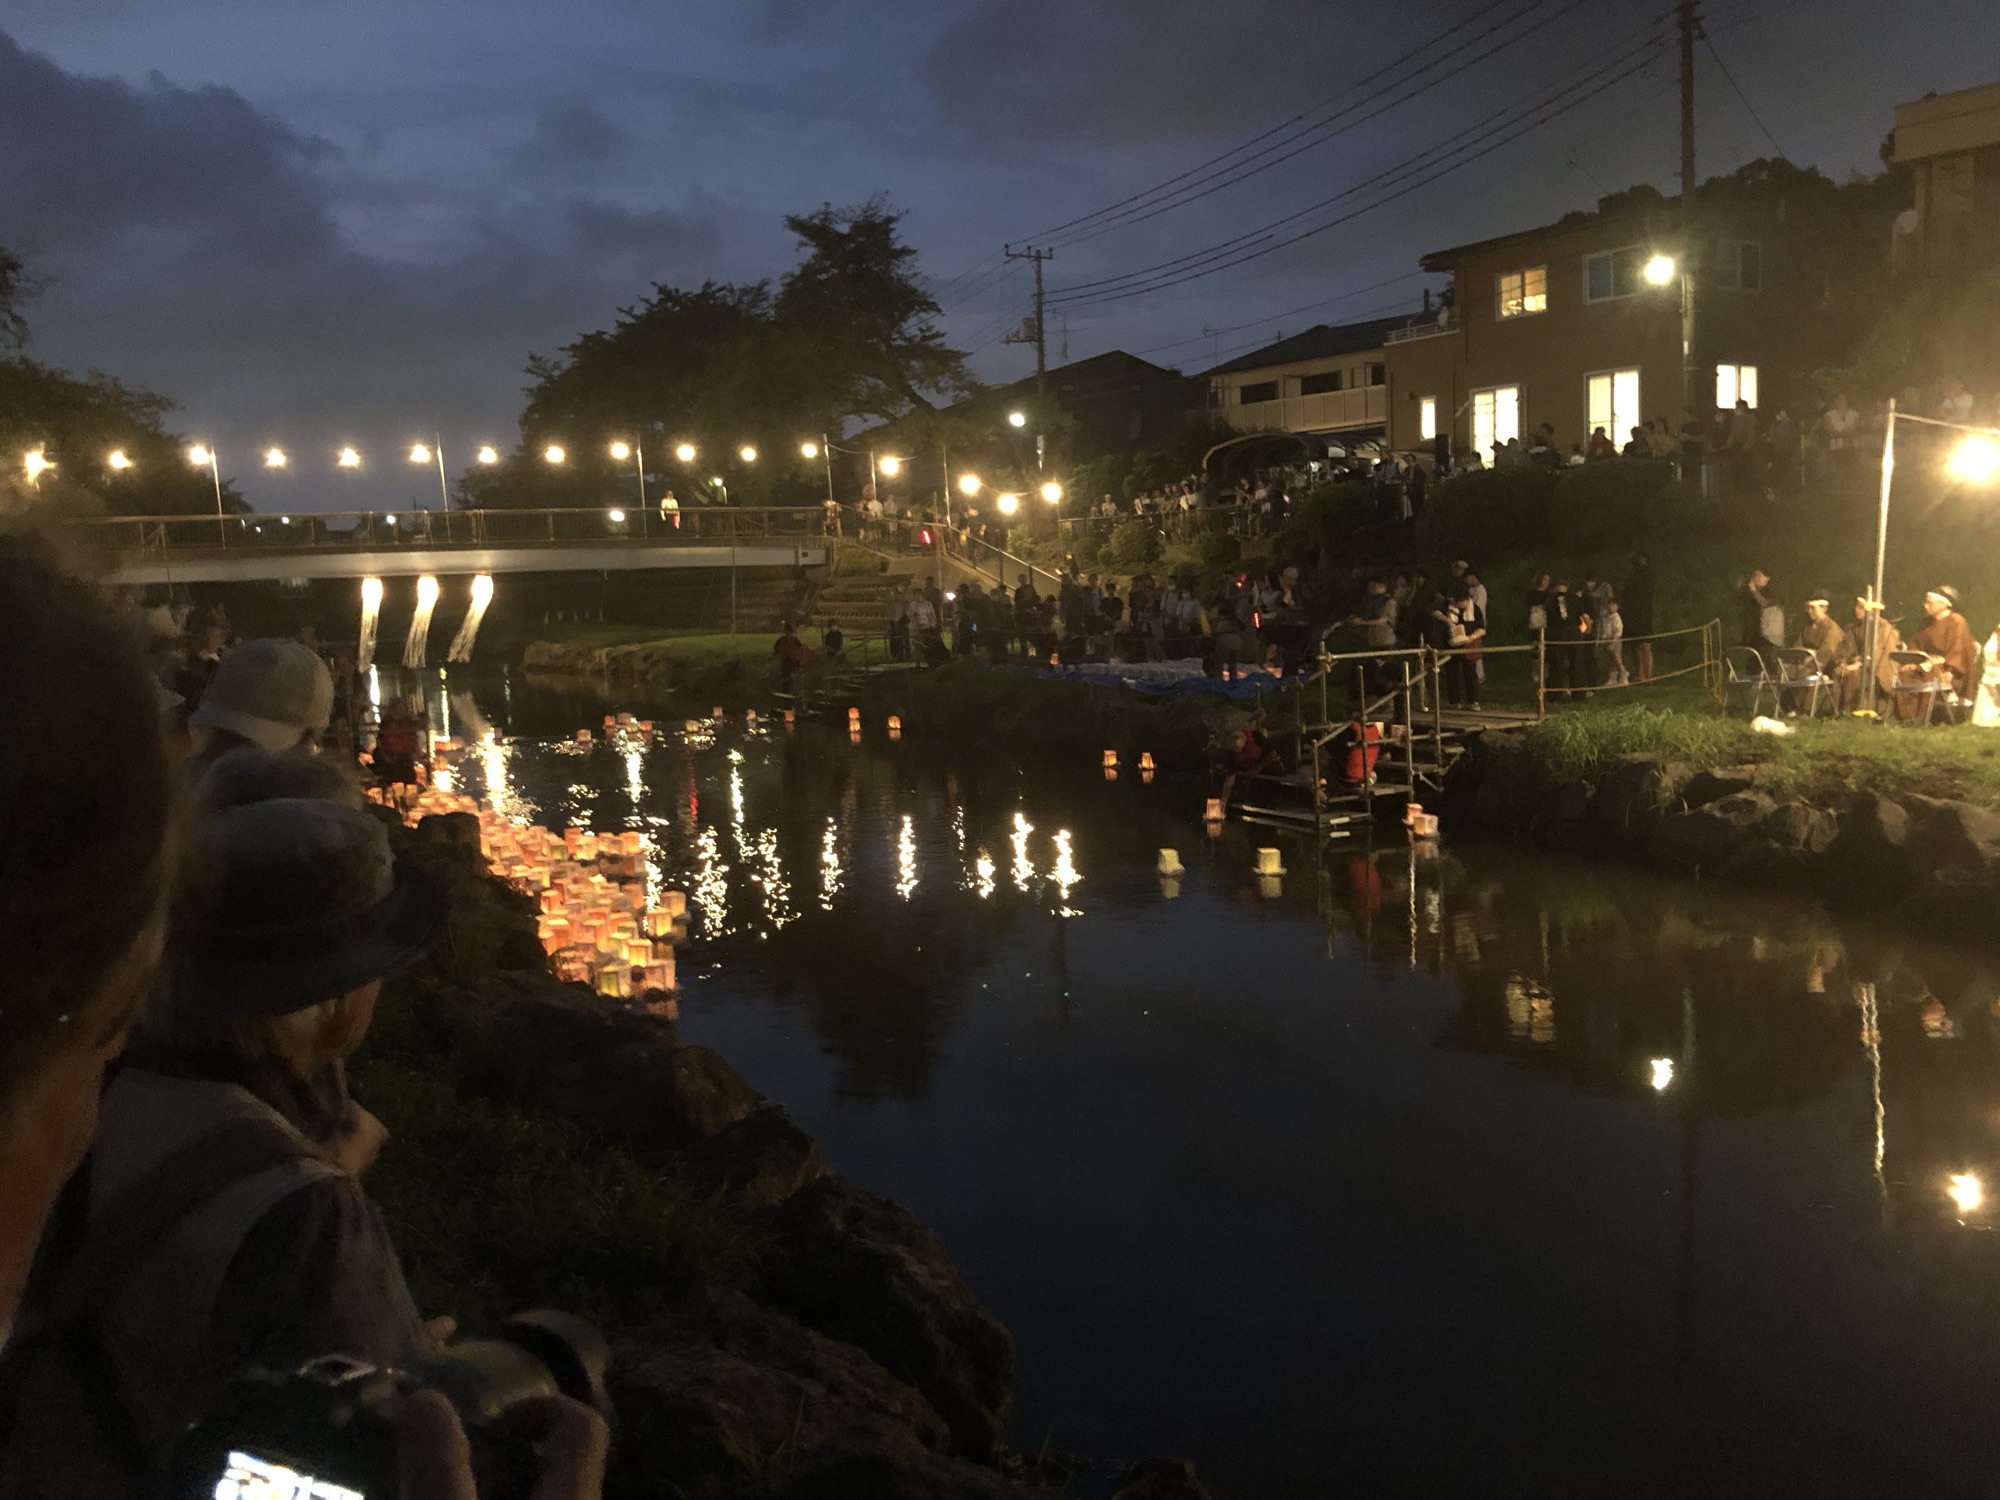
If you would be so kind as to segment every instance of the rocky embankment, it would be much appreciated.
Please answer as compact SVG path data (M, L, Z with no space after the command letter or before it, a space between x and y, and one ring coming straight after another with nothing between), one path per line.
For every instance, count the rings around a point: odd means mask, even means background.
M1697 770L1657 755L1629 754L1583 777L1554 769L1519 733L1490 731L1474 740L1447 779L1444 808L1449 823L1524 836L1552 851L1623 856L1675 873L1816 891L1836 904L1866 903L1879 914L1899 909L1972 936L1985 929L2000 897L2000 813L1979 805L1919 795L1891 798L1868 791L1831 806L1774 794L1755 765Z
M670 639L610 646L541 641L528 643L521 658L524 669L532 674L648 691L652 695L683 696L705 709L712 702L735 708L751 704L762 705L772 688L773 672L769 660L705 651Z
M568 1121L647 1166L734 1199L761 1241L756 1279L750 1290L700 1286L646 1326L612 1330L618 1433L608 1492L616 1500L678 1500L694 1496L767 1496L774 1500L1017 1500L1049 1493L1022 1479L1005 1446L1016 1358L1010 1333L976 1301L936 1235L906 1208L838 1176L815 1142L713 1050L685 1041L670 1020L632 1010L542 972L530 904L484 874L458 829L439 817L405 839L406 853L454 884L454 912L474 906L509 928L493 966L471 983L411 1001L479 1015L479 1090ZM1208 1494L1185 1463L1156 1459L1127 1470L1115 1487L1120 1500L1202 1500Z

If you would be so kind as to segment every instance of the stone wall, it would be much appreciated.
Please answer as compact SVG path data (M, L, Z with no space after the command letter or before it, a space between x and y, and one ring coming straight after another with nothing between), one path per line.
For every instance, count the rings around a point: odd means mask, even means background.
M1552 851L1619 856L1672 872L1817 893L1832 903L1919 916L1947 931L1980 937L2000 903L2000 812L1972 804L1912 794L1895 799L1864 792L1835 806L1776 796L1753 765L1699 770L1649 754L1628 755L1586 776L1565 775L1548 764L1519 732L1493 732L1476 737L1447 780L1443 810L1451 827L1476 827L1523 837Z

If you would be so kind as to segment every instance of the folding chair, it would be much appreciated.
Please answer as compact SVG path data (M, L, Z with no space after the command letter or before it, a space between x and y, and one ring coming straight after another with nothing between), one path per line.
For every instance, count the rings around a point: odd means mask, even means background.
M1757 716L1764 693L1774 687L1762 657L1756 650L1746 646L1725 649L1722 660L1725 668L1724 686L1725 702L1731 692L1738 689L1748 689L1750 693L1749 711L1752 717Z
M1924 652L1913 650L1898 650L1887 653L1887 659L1897 668L1891 698L1898 703L1907 698L1922 699L1922 709L1919 720L1927 724L1934 723L1949 691L1949 685L1941 670L1929 672L1929 658ZM1926 675L1906 680L1905 670L1913 668Z
M1808 718L1817 716L1822 693L1826 695L1830 713L1837 711L1838 696L1833 678L1821 670L1815 653L1807 648L1782 648L1777 653L1779 668L1776 684L1777 694L1781 707L1786 693L1796 693L1807 698L1805 713Z

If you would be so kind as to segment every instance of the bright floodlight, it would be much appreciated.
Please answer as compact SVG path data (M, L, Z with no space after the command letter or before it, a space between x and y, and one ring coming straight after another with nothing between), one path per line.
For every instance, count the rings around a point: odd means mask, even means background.
M266 450L263 459L265 467L273 469L285 468L288 463L288 456L281 448L274 446Z
M495 448L489 445L480 447L476 456L477 462L483 465L496 465L499 461L499 454Z
M1948 463L1948 471L1952 477L1966 483L1981 485L1992 484L2000 475L2000 443L1989 437L1973 434L1962 440L1953 452Z
M1017 512L1019 505L1019 497L1012 493L1002 493L997 498L996 502L999 509L1003 514L1011 515Z
M697 448L691 443L683 442L676 447L675 455L678 460L685 464L692 464L697 456Z
M372 612L378 610L384 597L384 585L381 577L369 576L362 579L361 592L362 602L365 610Z
M1649 284L1656 287L1665 287L1675 279L1678 273L1678 267L1674 258L1665 254L1655 254L1646 263L1643 269L1643 275Z
M621 509L613 508L608 511L608 519L615 524L622 524L626 519L626 513Z
M37 448L27 452L24 458L24 468L27 479L32 483L38 481L41 474L55 466L53 462L47 459L43 449Z
M543 456L547 462L553 465L561 465L566 459L566 451L560 445L552 444L546 448Z
M122 449L115 449L107 457L107 466L116 471L122 471L132 467L132 461Z
M878 463L878 467L881 473L894 478L900 473L901 463L900 458L893 456L883 456Z
M1009 414L1007 419L1010 425L1018 429L1025 427L1027 420L1026 413L1019 411L1014 411Z
M751 464L757 461L758 451L754 446L746 444L739 449L738 456L744 464Z
M417 601L420 609L429 609L434 607L440 595L440 585L436 576L424 575L417 580Z
M210 464L214 457L212 451L203 445L197 443L189 447L187 451L187 458L191 465L201 466Z
M481 574L474 577L471 587L471 598L475 607L483 608L490 603L494 593L494 581L490 574Z
M622 441L615 441L609 447L610 456L615 460L621 462L631 457L632 451L629 445Z
M712 476L709 482L713 487L720 489L725 487L725 480L720 476Z
M1043 500L1048 503L1053 504L1059 503L1063 496L1063 490L1061 485L1053 480L1041 485L1040 493Z
M976 474L968 473L961 476L958 485L962 493L968 496L975 496L982 489L982 481Z
M801 442L800 450L802 457L810 461L818 458L820 453L819 445L810 441Z
M420 443L412 445L408 456L411 463L416 464L429 464L432 459L432 453L429 447Z
M1650 1086L1657 1092L1663 1092L1673 1083L1675 1068L1674 1059L1663 1057L1650 1060Z
M359 467L361 463L361 456L355 448L348 446L341 449L338 454L337 461L339 467L346 468L352 468Z
M1960 1212L1969 1214L1978 1210L1983 1205L1983 1185L1976 1175L1969 1173L1953 1175L1948 1181L1947 1194Z

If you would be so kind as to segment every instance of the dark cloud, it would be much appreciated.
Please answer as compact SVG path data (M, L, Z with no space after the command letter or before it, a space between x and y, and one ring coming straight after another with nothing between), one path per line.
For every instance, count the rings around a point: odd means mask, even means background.
M528 172L563 174L595 171L616 159L630 145L630 134L588 103L572 102L548 106L540 112L533 135L515 152L515 164Z

